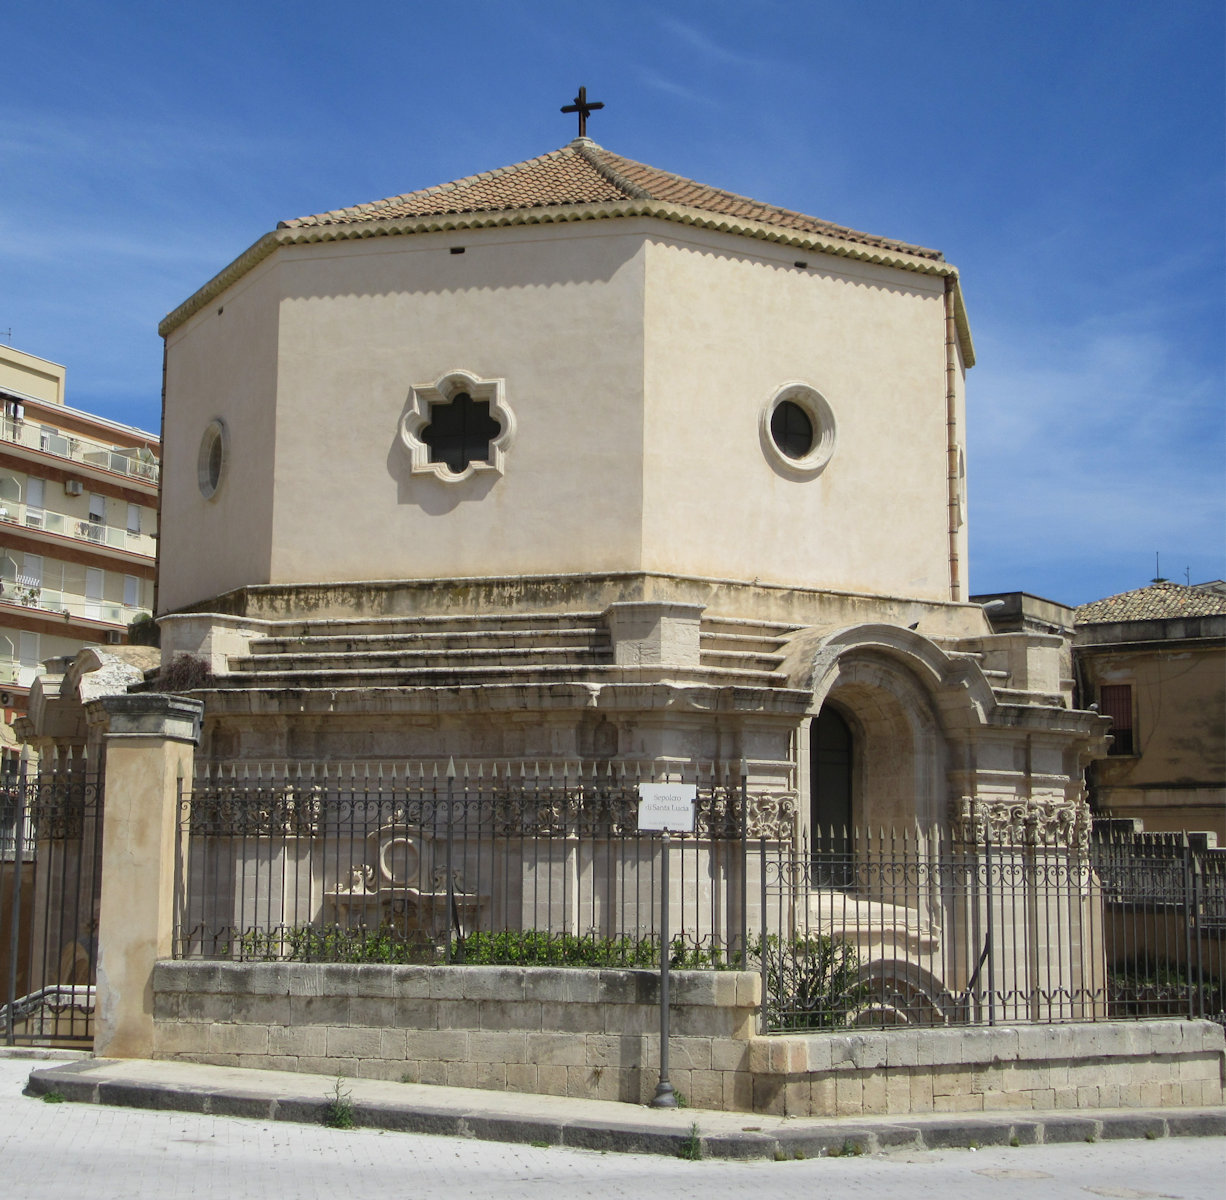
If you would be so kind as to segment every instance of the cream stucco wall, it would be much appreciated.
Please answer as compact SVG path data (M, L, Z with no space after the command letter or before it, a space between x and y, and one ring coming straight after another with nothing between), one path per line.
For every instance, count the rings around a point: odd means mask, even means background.
M66 372L65 367L5 345L0 347L0 391L8 390L52 404L63 404Z
M732 236L705 234L691 238L657 237L649 241L646 319L645 567L806 586L949 599L943 279L805 253L806 268L795 267L797 252L787 247L756 248ZM818 477L799 480L774 467L759 441L759 413L782 384L795 380L809 384L827 400L838 430L834 456Z
M276 447L280 259L267 260L167 338L166 411L163 434L162 513L159 577L159 609L165 611L237 586L270 581ZM197 484L197 461L201 438L212 420L220 418L226 425L229 443L225 479L213 498L205 501Z
M642 273L640 240L610 222L596 231L516 230L503 235L436 235L292 249L283 269L273 582L633 569L639 558ZM431 383L457 367L483 378L501 378L518 427L502 478L489 471L459 483L411 473L409 454L397 435L412 386Z
M802 270L790 248L636 219L462 231L282 247L169 336L160 611L173 611L247 584L651 571L938 600L950 599L943 279L809 252ZM518 426L503 475L485 471L459 483L413 473L397 430L413 389L457 368L502 381ZM758 415L779 385L793 379L810 383L828 399L839 429L835 456L821 476L801 483L773 469L759 441ZM213 418L225 420L230 439L228 472L215 498L205 501L197 486L196 458L202 433ZM961 434L961 366L956 373Z

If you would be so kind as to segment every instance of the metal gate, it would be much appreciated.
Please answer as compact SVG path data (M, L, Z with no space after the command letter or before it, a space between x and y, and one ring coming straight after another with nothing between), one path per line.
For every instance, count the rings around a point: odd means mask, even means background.
M102 841L102 778L88 771L84 759L65 759L38 773L25 769L0 777L0 1037L6 1045L64 1043L89 1047L93 1037Z

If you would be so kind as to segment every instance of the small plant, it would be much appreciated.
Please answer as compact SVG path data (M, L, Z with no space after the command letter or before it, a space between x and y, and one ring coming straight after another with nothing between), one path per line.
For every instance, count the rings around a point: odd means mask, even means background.
M179 654L168 664L163 667L150 686L151 691L168 693L189 691L210 686L215 681L209 665L203 658L186 654Z
M42 1099L44 1103L51 1104L57 1104L65 1102L65 1098L62 1093L56 1090L51 1090L43 1095Z
M701 1161L703 1157L699 1125L695 1121L691 1126L689 1133L682 1143L679 1153L679 1157L687 1161Z
M529 1145L534 1148L541 1149L545 1149L549 1148L550 1144L548 1141L541 1139L530 1140Z
M351 1092L344 1087L343 1077L338 1076L334 1082L333 1095L324 1111L323 1124L327 1127L335 1129L353 1129L355 1122Z
M1096 1135L1092 1132L1085 1135L1084 1141L1089 1144L1094 1144L1097 1140Z
M686 1108L690 1106L687 1098L683 1092L678 1089L674 1089L674 1096L677 1108Z
M1009 1144L1010 1146L1016 1148L1021 1146L1019 1137L1015 1134L1010 1137Z
M847 1137L840 1146L828 1149L826 1153L828 1157L860 1157L863 1153L863 1146Z
M980 1148L980 1144L978 1140L973 1139L968 1142L968 1150L976 1151Z
M870 993L870 987L861 979L859 957L854 946L825 935L797 935L785 940L770 934L762 950L766 959L768 994L767 1016L769 1028L784 1030L807 1030L845 1026Z
M1157 1135L1154 1130L1151 1129L1146 1131L1145 1136L1146 1140L1155 1140Z
M150 613L140 612L128 625L127 633L129 645L151 646L156 647L160 645L160 632Z

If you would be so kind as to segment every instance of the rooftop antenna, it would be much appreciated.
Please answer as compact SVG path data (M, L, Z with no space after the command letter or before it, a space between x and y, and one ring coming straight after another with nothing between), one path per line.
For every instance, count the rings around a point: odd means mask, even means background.
M7 341L11 345L12 343L12 331L11 327L4 331L4 335Z
M1185 567L1185 578L1187 586L1191 586L1190 583L1190 565Z
M1161 576L1159 551L1155 551L1155 576L1151 581L1152 584L1157 584L1163 582L1168 582L1165 578Z

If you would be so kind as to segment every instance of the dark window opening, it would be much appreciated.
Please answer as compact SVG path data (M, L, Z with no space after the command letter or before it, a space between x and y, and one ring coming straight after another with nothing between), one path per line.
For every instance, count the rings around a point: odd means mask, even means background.
M776 406L771 416L771 437L781 452L790 458L799 460L809 454L813 447L814 441L813 423L808 413L798 404L792 401L785 400Z
M851 886L854 881L854 864L851 854L853 739L852 731L840 713L827 706L822 709L810 726L810 808L814 879L815 886L842 888Z
M460 392L448 404L430 404L430 423L420 432L422 441L430 450L430 461L444 464L453 473L461 473L474 461L489 461L490 443L500 432L502 426L489 415L490 401L474 401L468 393Z
M1121 685L1101 685L1099 695L1099 705L1101 714L1110 717L1113 723L1112 730L1113 741L1108 751L1108 755L1131 755L1135 753L1134 744L1132 689L1130 683Z

